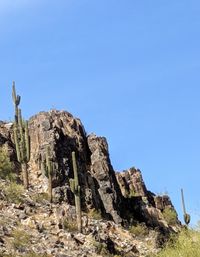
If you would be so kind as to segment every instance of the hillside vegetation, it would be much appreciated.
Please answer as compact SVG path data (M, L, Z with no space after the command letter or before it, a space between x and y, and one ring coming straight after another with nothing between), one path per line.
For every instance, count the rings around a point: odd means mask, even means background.
M154 256L156 257L199 257L200 255L200 233L199 231L188 229L190 230L183 229L179 235L175 237L171 238L171 239L168 243L168 245L158 254Z
M21 98L16 92L14 82L12 92L15 114L13 122L0 122L0 257L11 256L22 256L75 257L81 256L112 257L154 257L177 256L181 257L188 256L199 256L199 232L185 230L178 219L177 213L168 195L156 195L147 189L140 170L132 166L126 170L116 172L111 163L107 138L93 134L87 134L81 121L66 111L53 110L38 113L26 121L23 119L22 112L19 106ZM182 197L185 223L189 225L190 215L186 213L182 189Z

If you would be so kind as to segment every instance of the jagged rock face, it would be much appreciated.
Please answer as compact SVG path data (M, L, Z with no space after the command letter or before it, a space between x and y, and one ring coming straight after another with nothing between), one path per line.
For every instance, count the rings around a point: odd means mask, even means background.
M98 186L98 191L104 206L106 213L108 213L112 216L113 220L117 223L121 223L122 221L119 212L121 208L122 196L116 178L115 173L109 159L108 150L108 145L106 139L103 137L98 137L94 135L90 135L88 138L88 145L91 152L91 173L94 178L97 182Z
M162 196L156 196L154 197L155 205L156 208L162 211L166 208L170 208L173 207L171 200L168 195L164 195Z
M45 199L38 198L38 193L33 187L22 193L20 203L16 203L8 200L5 189L9 186L10 182L0 179L0 256L48 256L63 257L92 256L97 257L114 256L125 256L144 257L151 256L158 252L161 245L162 234L157 230L149 229L145 227L145 233L139 234L133 231L130 231L111 221L107 221L102 219L96 219L89 217L84 213L82 217L83 233L76 232L76 212L75 207L63 202L58 204L51 204ZM165 235L165 241L167 239Z
M86 138L85 134L84 129L79 119L75 119L70 113L67 112L52 111L48 112L42 112L32 117L29 122L29 129L31 144L30 172L32 173L33 180L31 181L35 184L34 180L39 180L42 185L46 185L46 178L44 173L42 169L42 163L45 159L46 153L46 146L48 145L50 148L50 154L55 164L55 170L53 178L53 187L61 186L67 183L69 179L69 177L73 177L71 155L72 151L76 152L79 171L80 177L80 181L84 181L84 173L86 169L85 165L87 164L87 156L88 152L86 148Z
M128 197L129 195L136 196L147 196L147 190L142 177L140 170L133 168L132 168L120 173L116 173L117 179L122 193L124 197Z
M108 217L112 219L117 223L121 223L122 220L119 214L120 210L119 204L122 200L122 196L116 178L115 173L110 162L107 143L105 138L98 137L94 135L86 136L84 128L79 119L77 119L67 112L49 111L51 112L42 112L30 119L29 124L31 144L30 175L32 184L38 184L43 185L44 190L47 186L47 179L42 169L42 161L45 159L46 145L50 146L51 155L55 163L56 170L54 171L53 182L54 190L57 195L66 194L65 201L72 202L74 197L70 195L69 182L69 178L73 177L71 156L72 150L76 152L77 161L79 173L79 179L82 191L82 202L85 207L94 207L98 209ZM66 191L61 193L62 190Z
M129 211L133 213L135 219L145 223L150 226L155 227L159 227L165 229L169 227L163 215L163 211L167 208L171 209L176 215L176 223L179 224L178 217L176 213L175 209L168 195L159 196L155 196L152 192L148 191L143 180L142 175L140 170L133 168L124 171L116 174L117 180L120 187L122 193L125 198L124 201L128 207Z
M46 157L46 147L50 146L50 154L54 163L53 182L53 197L55 204L63 201L71 205L74 204L74 197L69 186L69 179L74 177L73 173L71 153L75 150L77 162L79 180L81 188L81 202L83 210L95 209L101 211L103 216L119 224L124 224L131 223L133 219L140 222L144 222L148 225L154 227L156 226L168 228L168 224L166 223L162 214L163 210L167 207L173 208L170 199L166 197L157 197L152 193L147 190L140 171L133 168L121 173L115 173L110 161L107 140L103 137L99 137L93 134L87 136L81 121L65 111L59 111L54 110L47 112L41 112L29 119L29 131L31 146L31 157L29 163L29 178L31 186L38 192L46 191L48 186L48 180L43 167L43 162ZM6 145L9 153L10 159L16 163L16 155L12 132L12 124L0 123L0 146Z
M13 163L16 171L19 171L19 164L17 163L17 159L16 155L15 148L12 138L12 130L13 124L11 123L7 123L0 121L0 147L5 147L7 149L8 155L8 156Z

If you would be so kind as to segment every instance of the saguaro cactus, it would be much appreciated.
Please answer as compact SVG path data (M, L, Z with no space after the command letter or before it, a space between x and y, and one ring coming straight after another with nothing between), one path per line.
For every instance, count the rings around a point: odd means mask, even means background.
M53 199L52 194L52 182L53 170L53 166L54 168L53 162L50 156L50 148L48 145L46 148L46 159L42 161L43 169L44 167L45 174L48 178L48 188L49 200L51 204Z
M14 134L14 138L16 149L17 155L17 159L18 161L21 165L22 174L24 186L27 190L29 185L28 176L28 162L30 159L30 141L28 127L28 123L27 121L23 121L21 111L22 110L18 108L20 101L20 96L16 96L15 85L13 82L13 89L12 93L13 97L13 101L15 106L15 115Z
M190 222L190 216L186 211L184 197L183 189L181 189L182 204L184 216L184 220L186 225L188 225Z
M72 192L74 193L75 197L75 203L76 211L77 221L78 231L81 232L82 230L81 213L81 202L80 191L80 187L78 177L77 165L76 160L75 152L72 152L72 159L74 175L74 179L70 179L70 187Z
M19 107L21 97L20 96L16 94L15 86L15 82L13 80L12 91L12 95L13 101L15 108L15 123L18 123L18 105Z

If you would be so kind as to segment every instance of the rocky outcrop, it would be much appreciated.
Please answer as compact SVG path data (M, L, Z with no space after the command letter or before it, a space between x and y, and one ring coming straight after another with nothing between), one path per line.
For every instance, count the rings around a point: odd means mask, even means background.
M84 174L86 170L87 156L88 152L86 148L87 147L85 131L79 119L75 119L70 113L67 112L52 111L48 112L42 112L37 115L33 116L29 121L29 129L31 144L31 158L29 163L30 169L30 174L32 177L32 181L33 185L38 183L45 187L47 184L45 176L42 169L42 162L45 158L47 144L50 148L50 153L54 162L55 166L55 171L53 175L53 187L62 186L68 183L70 177L72 177L72 169L71 152L76 151L79 165L79 169L80 179L84 183L85 178Z
M141 171L137 169L133 168L131 168L128 170L120 173L116 173L117 180L120 187L122 193L124 197L136 196L140 196L144 197L147 196L147 190L141 174Z
M108 221L101 218L97 219L84 213L82 218L83 230L83 234L76 232L76 226L75 207L63 202L58 204L50 204L42 195L31 188L27 191L20 190L21 201L18 203L16 198L10 199L7 194L7 191L10 187L9 182L0 179L0 256L14 256L18 257L23 256L60 257L94 256L95 257L115 256L134 257L142 257L151 256L158 251L158 247L161 239L159 231L147 228L142 225L139 230L128 230L117 224L112 221Z
M81 186L83 208L94 208L98 209L108 218L112 219L117 223L121 223L122 219L118 213L120 211L119 204L122 200L122 196L116 178L115 173L110 163L108 151L108 146L105 138L101 138L94 135L89 135L87 138L84 128L79 119L77 119L67 112L52 111L48 112L42 112L30 119L29 124L31 144L30 174L32 185L40 185L42 190L46 190L47 186L47 179L42 169L42 161L45 157L46 146L49 145L51 154L56 168L53 175L53 185L55 194L59 200L63 200L71 204L73 203L73 198L70 191L69 184L69 179L73 177L71 156L72 150L76 152L79 174L79 179ZM63 195L65 198L61 199Z
M117 224L121 224L125 226L134 222L143 222L152 227L163 227L169 230L169 224L166 222L162 213L166 206L174 210L169 198L165 197L159 198L147 190L140 171L134 168L128 170L121 173L115 172L112 166L109 156L108 144L104 137L99 137L93 134L87 136L81 121L65 111L52 110L48 112L42 112L30 118L29 123L29 130L31 145L31 157L29 163L29 174L31 187L39 193L47 191L48 181L42 165L46 155L46 147L49 146L51 157L54 163L53 182L53 193L54 203L59 203L64 202L70 205L74 205L74 198L69 186L69 179L73 177L73 173L71 155L72 151L76 152L79 179L81 188L81 201L83 211L98 210L105 219L112 220ZM12 123L9 124L1 122L0 127L0 145L6 145L9 151L10 160L16 162L16 156L12 133Z
M180 224L176 211L168 195L158 196L147 190L144 182L142 176L141 171L133 167L120 173L116 173L117 180L120 187L122 193L125 198L125 201L129 207L129 209L134 215L136 220L140 220L140 222L145 222L147 226L158 227L164 229L165 231L169 228L170 222L166 220L166 218L164 214L166 209L169 209L174 218L173 221L173 225Z
M12 135L13 135L12 130L13 125L12 123L8 123L6 122L0 121L0 147L4 147L7 151L8 155L9 158L14 165L15 171L17 171L18 172L20 167L17 161L16 153Z
M90 155L91 162L91 166L90 170L92 177L96 180L97 184L98 192L101 198L106 213L110 214L113 219L116 223L121 223L122 219L120 216L122 197L120 189L116 179L116 176L110 161L108 153L108 145L106 139L103 137L98 137L95 135L88 135L88 145L91 152L91 157Z

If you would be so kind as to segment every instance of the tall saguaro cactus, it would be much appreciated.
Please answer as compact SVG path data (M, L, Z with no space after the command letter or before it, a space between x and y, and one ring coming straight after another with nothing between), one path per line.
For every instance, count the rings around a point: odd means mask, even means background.
M13 80L12 91L12 95L13 101L15 108L15 123L18 123L18 105L19 107L21 97L20 96L16 94L15 86L15 82Z
M78 177L77 165L76 160L75 152L72 152L72 159L74 175L74 179L70 179L70 187L72 192L74 193L75 197L75 203L77 219L77 224L79 232L83 231L82 230L81 212L81 202L80 191L80 187Z
M15 107L15 114L14 133L14 138L16 149L17 155L17 159L18 161L21 165L22 174L24 186L27 190L29 185L28 172L28 163L30 159L30 142L28 126L28 122L23 120L22 118L21 109L18 107L20 102L20 96L16 95L15 86L14 82L13 84L12 93L14 105Z
M184 216L184 220L186 225L188 225L190 222L190 215L186 212L185 203L183 189L181 189L182 204Z
M48 145L46 148L46 157L45 157L46 159L42 161L42 164L45 171L46 175L48 178L48 188L49 200L51 204L53 199L52 194L52 184L53 168L53 162L51 158L50 157L50 148Z

